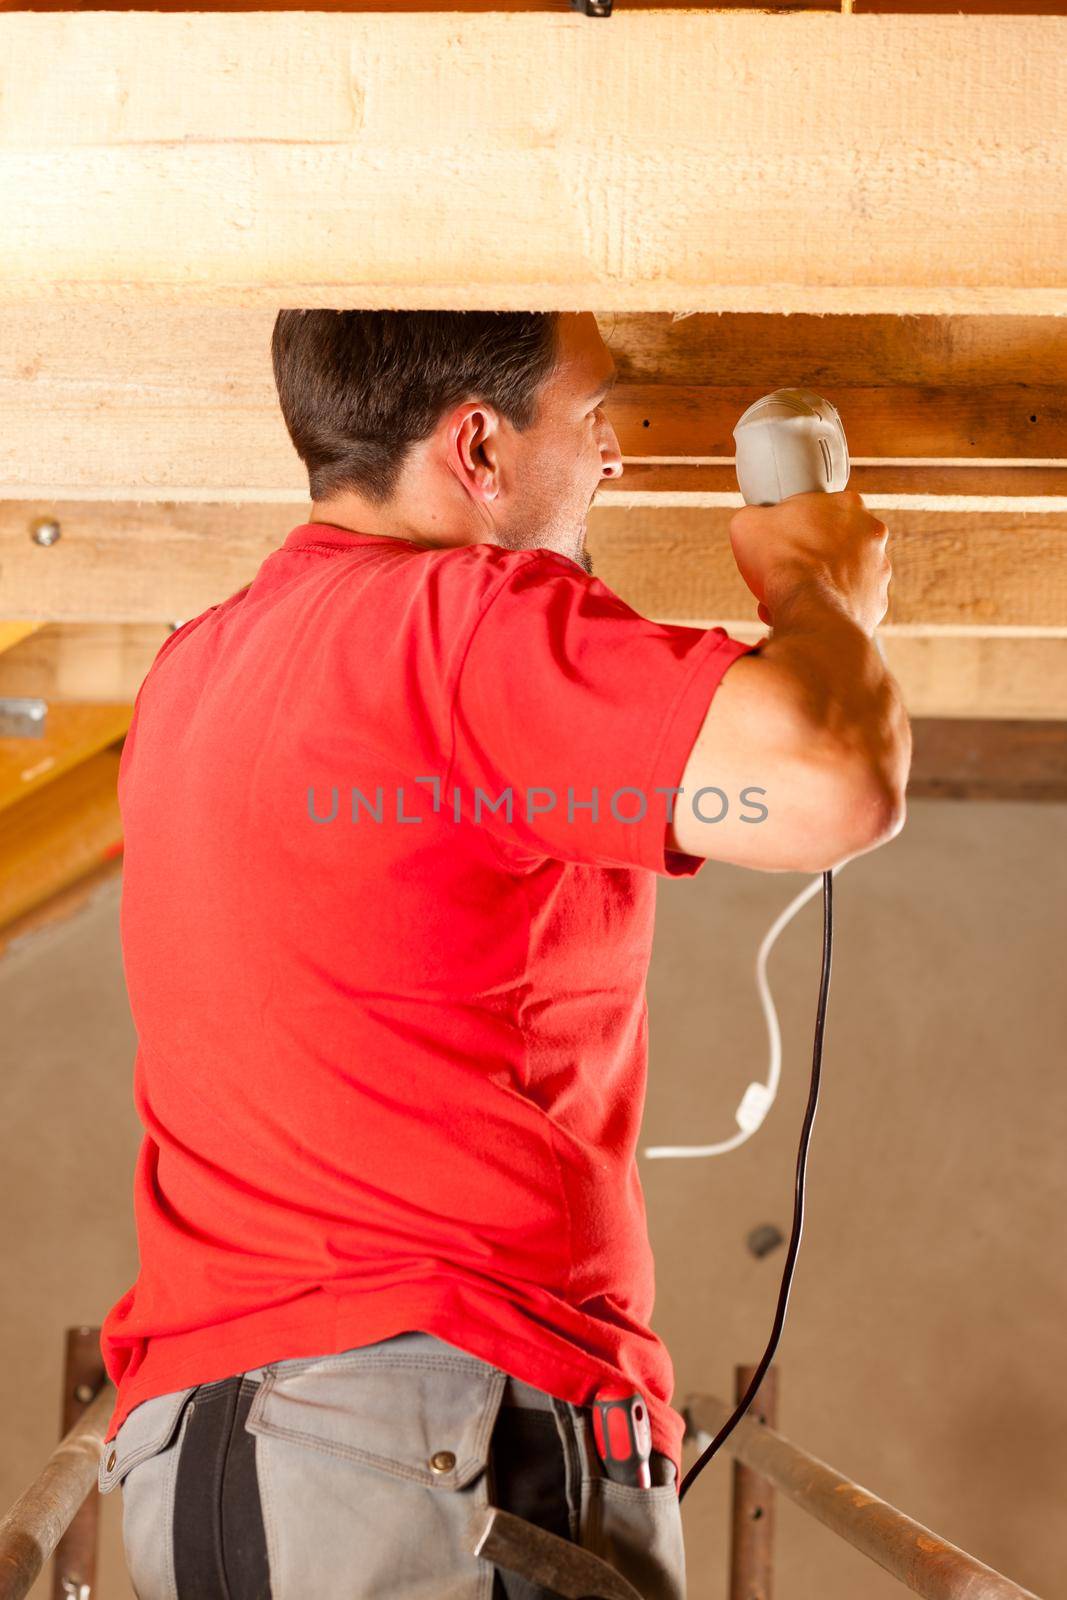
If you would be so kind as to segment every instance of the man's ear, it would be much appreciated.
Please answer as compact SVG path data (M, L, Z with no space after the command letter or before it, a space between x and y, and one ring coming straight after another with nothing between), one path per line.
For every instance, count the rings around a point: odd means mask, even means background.
M480 503L488 503L497 499L502 487L502 472L500 420L492 409L472 402L456 409L450 417L446 432L446 464L471 498Z

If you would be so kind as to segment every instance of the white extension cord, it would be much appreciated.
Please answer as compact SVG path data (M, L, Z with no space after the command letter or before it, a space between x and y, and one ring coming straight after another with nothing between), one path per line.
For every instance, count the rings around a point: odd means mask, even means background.
M767 1029L770 1053L767 1082L752 1081L748 1086L735 1115L741 1131L728 1140L703 1146L654 1146L645 1148L643 1154L649 1159L707 1157L728 1153L744 1143L759 1129L776 1097L781 1073L781 1038L778 1018L766 974L767 959L780 934L799 911L822 888L821 873L802 890L777 918L762 941L756 960L756 981ZM832 869L835 877L841 869L840 865Z

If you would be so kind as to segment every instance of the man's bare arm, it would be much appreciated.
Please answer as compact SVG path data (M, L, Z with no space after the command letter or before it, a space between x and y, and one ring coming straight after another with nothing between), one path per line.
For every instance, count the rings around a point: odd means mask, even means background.
M912 736L898 688L873 639L874 630L886 610L890 568L884 554L886 527L864 510L858 494L837 495L796 497L813 503L782 519L785 506L747 509L734 520L752 536L734 540L740 568L761 602L760 614L774 629L757 653L738 658L722 677L680 780L682 790L667 837L671 849L763 870L824 870L887 841L903 827ZM701 821L721 814L714 797L694 808L693 799L701 788L716 788L728 797L729 807L721 821ZM754 541L767 540L768 527L782 535L773 551L764 547L753 560Z

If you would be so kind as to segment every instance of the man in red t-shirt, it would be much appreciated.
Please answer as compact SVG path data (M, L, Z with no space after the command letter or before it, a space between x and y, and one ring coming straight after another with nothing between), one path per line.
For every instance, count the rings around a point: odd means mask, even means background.
M585 521L599 483L623 471L604 404L615 368L591 314L286 311L277 320L272 353L283 416L310 477L311 513L262 564L251 584L172 633L140 688L119 774L125 841L121 939L138 1048L133 1089L145 1130L134 1181L141 1272L106 1318L101 1346L118 1394L101 1468L101 1488L123 1484L126 1553L139 1596L481 1597L536 1593L470 1552L471 1511L496 1503L604 1556L652 1600L681 1600L685 1571L677 1493L683 1427L668 1353L651 1328L653 1269L636 1158L647 1058L645 991L657 876L693 876L709 857L767 870L820 870L881 843L900 829L910 742L898 694L872 639L887 603L886 529L853 494L803 496L733 518L732 548L772 636L753 648L712 629L651 623L592 576ZM603 1392L641 1394L652 1426L651 1488L610 1482L591 1442L591 1401Z

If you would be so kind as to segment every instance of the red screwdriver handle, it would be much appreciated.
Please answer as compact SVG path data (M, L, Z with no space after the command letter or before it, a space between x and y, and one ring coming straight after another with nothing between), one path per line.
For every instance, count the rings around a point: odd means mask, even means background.
M645 1488L651 1488L650 1454L651 1450L651 1428L647 1405L639 1393L622 1394L601 1389L592 1405L593 1429L597 1450L608 1477L615 1481Z

